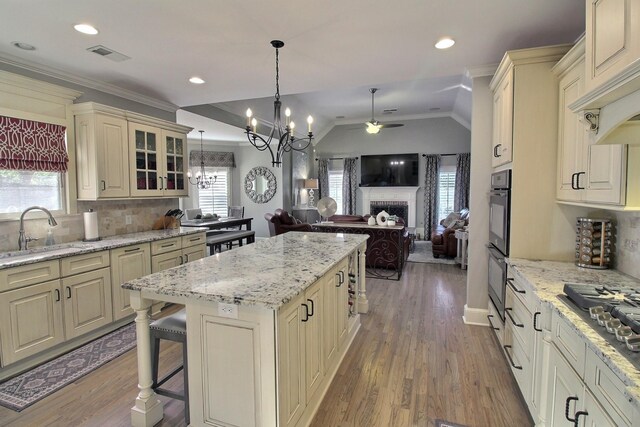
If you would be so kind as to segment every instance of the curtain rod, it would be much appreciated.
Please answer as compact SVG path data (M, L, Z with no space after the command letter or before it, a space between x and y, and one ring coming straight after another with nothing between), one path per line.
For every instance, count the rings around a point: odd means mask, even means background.
M327 160L341 160L349 158L347 157L334 157L330 158L324 158ZM320 160L320 158L315 158L315 162L316 161ZM355 157L355 159L359 159L359 157Z
M455 156L459 154L468 154L466 153L453 153L441 154L436 153L432 154L429 155L433 155L448 156ZM422 154L422 157L426 157L428 155L426 154Z

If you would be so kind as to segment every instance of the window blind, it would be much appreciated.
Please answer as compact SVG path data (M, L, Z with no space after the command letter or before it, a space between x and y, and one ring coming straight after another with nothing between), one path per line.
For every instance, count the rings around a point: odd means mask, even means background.
M54 172L66 172L69 158L66 150L65 131L64 126L15 118L0 116L0 169Z

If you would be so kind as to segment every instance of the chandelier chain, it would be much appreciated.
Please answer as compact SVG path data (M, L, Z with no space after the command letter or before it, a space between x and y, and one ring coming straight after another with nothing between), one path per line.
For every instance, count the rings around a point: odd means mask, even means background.
M276 100L280 100L279 85L279 50L280 49L276 48L276 92L275 96Z

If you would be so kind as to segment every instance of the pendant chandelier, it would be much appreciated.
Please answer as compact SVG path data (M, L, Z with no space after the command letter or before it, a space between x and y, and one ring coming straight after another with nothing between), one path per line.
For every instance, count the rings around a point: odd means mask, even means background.
M194 181L190 170L187 174L189 183L195 186L199 189L207 189L211 188L218 178L215 175L211 176L207 176L205 172L204 163L203 138L203 130L199 130L200 134L201 145L200 154L200 170L196 174Z
M281 120L281 105L279 89L279 49L283 47L284 43L279 40L272 40L271 45L276 49L276 89L274 105L274 117L273 124L268 137L266 140L257 133L257 119L253 115L251 109L247 109L246 113L247 119L246 130L246 134L249 141L254 147L260 151L268 150L271 155L273 167L281 167L284 153L292 151L304 151L309 145L314 137L310 127L313 122L312 116L308 116L307 120L308 128L308 135L304 138L296 138L294 135L295 124L291 119L291 111L287 107L285 111L285 123L283 128ZM272 146L272 142L275 147L275 141L277 141L277 148ZM297 148L294 144L298 144Z

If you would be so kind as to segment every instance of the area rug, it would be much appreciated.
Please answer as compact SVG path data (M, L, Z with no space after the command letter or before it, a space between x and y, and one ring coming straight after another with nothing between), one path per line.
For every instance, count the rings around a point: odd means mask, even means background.
M453 423L451 422L438 419L435 422L435 427L466 427L466 426L459 424Z
M455 264L455 260L451 258L448 258L441 256L438 258L434 258L432 252L432 241L415 241L415 248L413 252L410 252L408 259L408 262L422 263L445 264Z
M19 412L31 405L126 352L136 346L136 338L135 323L131 323L87 344L0 384L0 405Z

